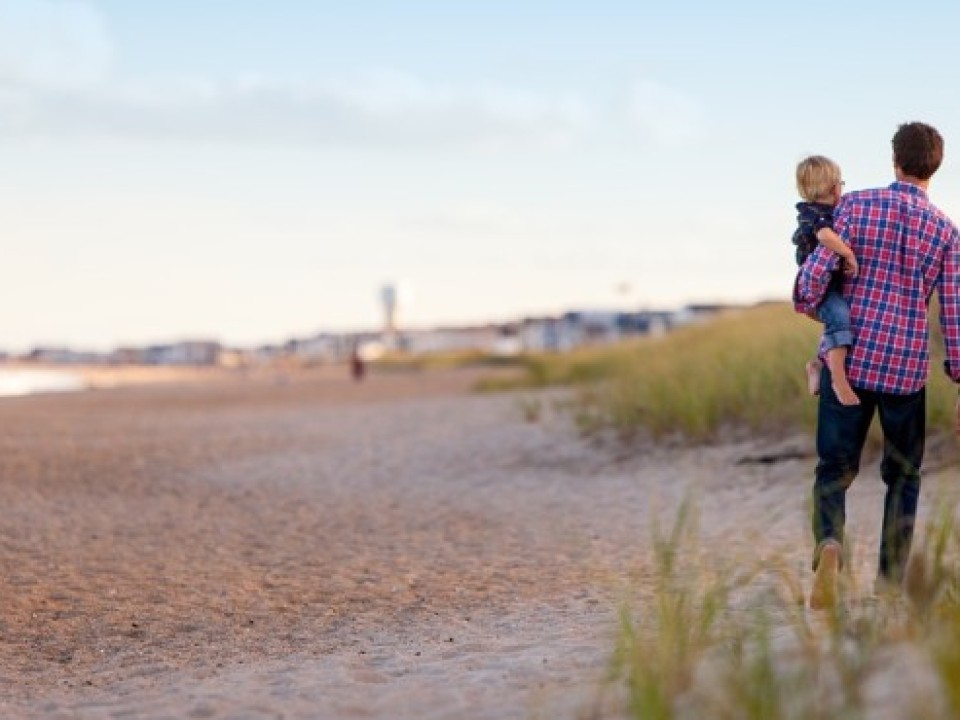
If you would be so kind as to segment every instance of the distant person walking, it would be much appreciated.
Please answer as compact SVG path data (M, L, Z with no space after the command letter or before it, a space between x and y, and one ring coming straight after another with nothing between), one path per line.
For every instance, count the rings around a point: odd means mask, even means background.
M816 440L818 457L813 493L814 577L809 606L821 610L837 602L837 581L842 561L846 492L857 474L869 425L877 411L884 438L881 474L886 489L879 554L878 586L900 587L911 548L920 489L925 436L925 387L929 372L927 303L935 290L940 300L940 319L946 347L945 371L956 382L960 382L960 235L956 226L926 198L930 179L941 165L944 141L936 129L921 122L902 124L893 137L893 161L896 180L887 188L858 191L844 195L834 210L834 228L854 253L859 263L857 276L844 278L842 293L849 305L854 341L846 359L847 377L861 403L844 405L835 394L828 365L822 366ZM840 257L821 243L803 264L797 283L795 302L798 311L810 314L820 305L840 264ZM957 428L960 432L960 403L958 399Z
M357 344L355 344L352 350L350 360L350 366L351 376L357 383L364 379L366 369L364 360Z

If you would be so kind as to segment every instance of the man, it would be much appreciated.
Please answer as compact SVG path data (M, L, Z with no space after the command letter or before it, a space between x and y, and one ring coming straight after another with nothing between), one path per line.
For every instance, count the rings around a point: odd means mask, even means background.
M858 276L844 280L843 294L850 306L855 341L847 359L847 374L861 404L844 406L836 397L826 365L821 376L816 439L819 459L813 491L814 575L810 606L819 609L835 605L837 577L841 565L846 491L857 474L867 432L875 411L879 414L884 440L881 474L886 490L879 555L878 582L895 586L902 581L911 546L921 482L920 475L925 435L925 386L929 370L927 304L936 289L940 302L940 319L946 346L946 373L960 383L960 237L956 226L926 198L929 181L943 160L943 139L935 128L917 121L901 125L893 137L893 158L896 180L887 188L853 192L842 197L834 218L836 232L849 244L859 262ZM801 268L797 291L797 310L810 314L823 299L833 271L839 267L839 257L821 245Z

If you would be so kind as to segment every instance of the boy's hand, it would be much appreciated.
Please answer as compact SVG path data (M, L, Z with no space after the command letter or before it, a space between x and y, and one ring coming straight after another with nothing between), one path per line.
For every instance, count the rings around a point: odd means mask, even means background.
M853 278L857 276L859 269L859 267L855 256L852 253L848 256L843 256L843 272L846 277Z

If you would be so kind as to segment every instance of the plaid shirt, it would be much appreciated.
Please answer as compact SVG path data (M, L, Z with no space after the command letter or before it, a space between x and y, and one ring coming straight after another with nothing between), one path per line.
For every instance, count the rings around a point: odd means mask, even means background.
M835 230L847 241L859 261L859 275L843 282L843 294L851 308L851 322L856 338L846 364L851 385L867 390L897 394L910 394L925 386L929 370L927 302L936 289L941 307L941 323L946 349L945 370L953 380L960 383L960 235L955 225L927 199L926 193L915 185L895 181L889 188L859 191L844 195L834 213ZM839 257L820 245L800 269L795 305L798 312L811 312L822 301L833 271L839 267Z

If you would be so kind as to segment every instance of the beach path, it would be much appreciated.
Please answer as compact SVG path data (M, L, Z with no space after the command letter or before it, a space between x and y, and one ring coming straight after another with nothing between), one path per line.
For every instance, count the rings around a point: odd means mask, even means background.
M806 563L805 510L812 460L737 465L737 460L757 449L749 443L694 449L599 446L581 439L558 404L564 395L482 395L471 392L476 371L377 374L356 385L337 369L297 374L8 399L0 403L0 637L0 716L48 718L489 718L576 717L594 701L613 648L618 606L639 601L650 579L649 546L652 515L673 512L690 489L701 494L701 531L709 543L748 549L762 530L769 550ZM868 523L879 491L871 481L860 499ZM539 421L528 423L522 406L533 401L541 408Z

